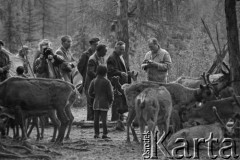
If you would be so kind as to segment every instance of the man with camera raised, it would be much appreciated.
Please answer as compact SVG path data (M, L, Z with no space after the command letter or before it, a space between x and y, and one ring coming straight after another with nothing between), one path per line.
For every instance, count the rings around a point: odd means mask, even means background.
M61 42L62 46L58 49L57 50L55 54L61 56L65 62L62 63L59 68L61 74L64 80L68 82L73 83L73 70L75 67L76 66L72 63L75 63L71 53L70 50L72 42L72 40L70 36L66 35L61 37Z
M53 54L53 50L50 47L51 44L49 40L45 39L39 43L39 49L35 55L34 57L33 70L37 77L44 78L54 78L60 79L62 78L59 71L59 67L58 66L65 62L64 61L62 57Z

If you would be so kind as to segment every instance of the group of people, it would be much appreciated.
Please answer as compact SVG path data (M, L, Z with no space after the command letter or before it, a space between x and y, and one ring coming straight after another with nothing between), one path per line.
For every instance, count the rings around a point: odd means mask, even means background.
M103 133L102 138L108 138L107 133L107 113L110 107L112 107L111 121L115 121L122 120L122 113L119 112L119 108L127 108L126 100L124 95L118 95L114 94L113 90L113 86L112 78L118 75L120 84L131 83L130 70L125 61L123 55L125 52L125 43L119 40L115 45L114 51L109 55L104 63L104 58L107 52L107 48L104 44L99 44L99 38L94 38L89 41L90 47L87 51L83 53L79 61L78 65L78 69L81 74L83 78L83 87L80 89L84 89L87 99L87 120L94 120L94 127L95 133L94 138L99 138L99 118L100 116L102 121L103 127ZM156 38L151 38L148 42L149 47L150 51L146 53L146 54L141 67L147 72L147 79L150 81L155 81L165 83L167 83L168 72L171 67L172 61L169 53L165 50L161 48L159 43ZM123 128L115 128L121 130Z
M112 78L118 75L120 84L131 83L130 70L123 57L126 45L123 41L118 41L115 45L114 50L105 61L104 58L107 52L107 46L103 44L99 44L100 40L99 38L93 38L89 40L90 48L82 54L78 62L75 63L70 50L72 41L71 36L63 36L61 39L61 48L60 46L54 54L51 48L51 42L46 39L42 40L39 44L39 49L34 56L33 65L33 72L36 77L61 79L71 83L73 83L73 69L77 67L77 69L82 76L82 84L79 89L82 94L83 90L87 98L87 120L94 120L94 129L95 133L94 138L99 138L99 121L101 116L103 127L103 133L102 138L109 138L107 135L107 113L110 107L112 107L112 114L111 120L114 121L122 120L122 113L119 112L119 108L127 108L126 100L124 95L114 95ZM152 38L148 40L148 44L150 51L146 53L145 57L141 66L142 69L146 71L148 80L167 83L168 72L172 63L170 55L167 51L161 48L157 38ZM0 75L1 81L5 80L9 71L11 63L9 57L2 48L5 44L0 40ZM24 76L24 74L29 72L28 60L27 63L23 63L23 65L18 67L17 72L19 75ZM22 58L28 54L28 47L23 47L19 55Z

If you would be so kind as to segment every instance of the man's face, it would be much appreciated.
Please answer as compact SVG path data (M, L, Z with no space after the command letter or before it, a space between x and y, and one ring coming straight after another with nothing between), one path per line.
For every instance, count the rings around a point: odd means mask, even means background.
M153 52L159 51L157 50L159 49L158 45L151 42L148 43L149 49Z
M91 49L94 51L96 51L97 45L98 47L99 42L96 42L91 44Z
M117 46L115 49L116 53L120 56L120 55L124 54L125 50L125 45L120 45L122 46Z
M66 38L68 39L64 42L62 44L65 49L69 49L70 48L72 43L72 39L70 38Z
M45 48L49 48L51 46L48 44L43 45L41 47L41 52L42 50L42 53Z
M99 56L102 57L104 57L106 54L107 53L107 49L106 48L102 49L99 53Z

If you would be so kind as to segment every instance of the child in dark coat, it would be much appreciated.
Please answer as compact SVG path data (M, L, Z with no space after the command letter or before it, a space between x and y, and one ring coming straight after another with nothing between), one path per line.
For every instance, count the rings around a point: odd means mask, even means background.
M25 78L27 78L27 77L24 73L24 67L22 66L18 66L16 70L17 74L17 76Z
M113 90L111 84L111 82L106 78L107 72L107 67L102 65L99 65L96 72L97 76L91 83L88 91L90 96L90 97L94 98L93 108L94 112L94 127L95 133L94 138L99 138L99 120L101 115L101 117L103 128L103 133L102 137L103 139L107 138L111 138L107 136L107 113L109 109L112 104L113 100Z

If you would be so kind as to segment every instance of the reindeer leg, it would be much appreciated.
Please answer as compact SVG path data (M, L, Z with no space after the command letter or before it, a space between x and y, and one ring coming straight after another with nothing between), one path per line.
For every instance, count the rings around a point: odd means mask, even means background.
M21 106L16 106L16 116L19 121L19 124L21 128L22 132L22 140L26 140L27 139L26 128L23 115L23 110L22 112Z
M14 127L16 135L15 133L14 138L15 139L19 139L19 124L17 122Z
M54 127L53 136L51 140L51 142L55 142L56 138L56 135L57 131L59 128L61 124L58 118L57 118L55 110L49 112L49 116L52 122ZM41 117L44 118L46 117Z
M129 129L135 117L135 111L136 110L132 109L130 110L129 111L129 112L127 120L127 138L126 142L129 143L130 143L130 140ZM134 130L133 128L132 132L133 134L133 130Z
M133 126L132 125L131 123L131 130L133 137L133 141L134 141L138 143L139 143L139 141L137 135ZM136 113L134 109L133 111L133 115L132 116L133 120L132 121L135 119L136 115Z
M56 144L61 144L63 141L64 136L67 126L69 123L69 119L66 114L65 112L65 108L66 107L57 109L57 115L61 123L57 139L55 143Z
M70 136L71 129L74 118L74 115L73 117L71 110L71 106L74 104L76 97L75 91L73 94L71 94L66 106L65 111L69 119L69 122L67 134L65 138L65 140L69 140L70 139L69 135Z
M71 129L73 120L74 120L74 118L71 111L71 107L70 109L71 106L68 107L67 105L66 112L66 113L70 121L69 122L67 134L65 138L65 140L69 140L70 139L69 135L70 136Z
M39 126L38 121L39 123L39 117L35 117L34 120L35 118L35 123L37 124L35 124L37 131L37 137L36 141L39 141L40 139L40 135Z
M44 118L43 120L44 116L40 116L39 118L41 127L40 139L41 141L44 137L44 126L45 128L44 123Z
M144 145L143 142L143 134L145 130L145 123L144 122L140 122L142 120L139 120L140 134L141 132L141 146L142 152L144 150L143 145Z
M32 131L36 124L35 120L36 122L36 117L31 117L33 118L28 118L27 122L28 120L28 125L30 125L30 121L32 120L32 125L30 127L29 131L27 133L27 137L29 137Z

